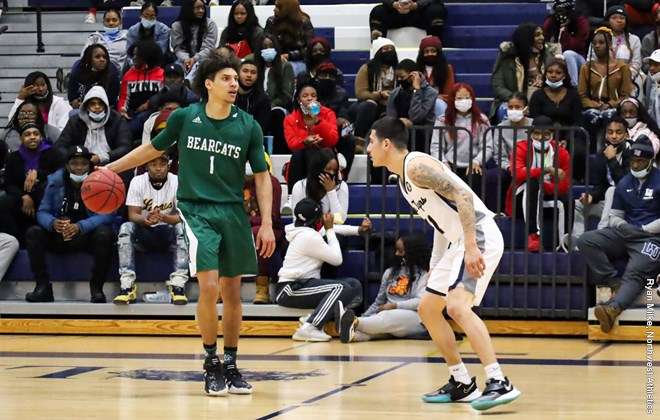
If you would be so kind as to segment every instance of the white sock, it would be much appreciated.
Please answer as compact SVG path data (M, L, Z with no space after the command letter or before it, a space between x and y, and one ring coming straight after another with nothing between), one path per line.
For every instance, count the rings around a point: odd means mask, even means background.
M468 371L464 364L465 363L461 363L453 366L449 366L450 373L455 380L464 384L468 385L471 383L471 379L469 375Z
M499 363L496 362L489 365L485 366L485 370L487 378L488 379L506 380L505 379L502 370L499 364Z

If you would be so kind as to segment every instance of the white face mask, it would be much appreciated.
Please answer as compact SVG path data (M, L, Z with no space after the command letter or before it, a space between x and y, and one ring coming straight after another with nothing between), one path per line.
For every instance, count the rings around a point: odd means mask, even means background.
M507 116L510 121L515 122L519 122L525 117L524 112L524 110L509 109L508 111L507 109Z
M647 167L647 168L637 171L631 169L630 171L631 173L635 178L642 179L647 177L651 170L652 165L651 161Z
M543 141L545 142L534 140L533 141L533 146L535 150L540 151L547 151L550 147L550 142L549 140Z
M469 111L472 107L472 99L457 99L459 100L455 100L455 106L458 111L464 113Z
M630 128L634 127L637 123L638 122L638 118L625 118L625 120L628 124L629 129Z

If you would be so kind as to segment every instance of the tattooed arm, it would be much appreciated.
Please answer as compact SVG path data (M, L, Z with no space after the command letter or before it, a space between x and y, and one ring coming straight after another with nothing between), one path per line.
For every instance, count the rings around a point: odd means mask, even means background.
M409 179L418 187L432 190L455 203L464 234L465 252L465 263L469 273L476 279L481 277L485 268L484 261L476 242L476 223L474 205L472 193L453 182L440 166L436 166L435 161L426 161L422 158L418 158L411 161L408 170Z

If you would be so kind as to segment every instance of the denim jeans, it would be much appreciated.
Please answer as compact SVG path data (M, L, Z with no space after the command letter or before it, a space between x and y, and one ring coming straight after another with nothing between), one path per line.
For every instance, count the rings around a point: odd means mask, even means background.
M565 61L572 86L577 87L579 79L579 73L581 66L585 64L586 60L583 56L576 52L571 50L567 50L562 53Z

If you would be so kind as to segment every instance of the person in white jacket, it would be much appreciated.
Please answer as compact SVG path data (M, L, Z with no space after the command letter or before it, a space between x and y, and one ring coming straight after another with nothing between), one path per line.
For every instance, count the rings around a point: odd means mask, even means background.
M66 125L69 119L69 114L72 109L68 101L65 99L54 95L48 76L39 70L28 74L8 115L8 121L12 120L19 107L25 100L29 99L37 103L41 114L47 116L43 123L54 127L61 132Z
M320 274L323 263L338 266L342 264L342 254L334 228L334 216L329 213L323 214L319 204L309 199L303 199L296 206L294 210L295 223L285 226L285 232L289 245L282 267L278 273L279 277L276 300L279 305L287 307L315 309L293 335L293 339L299 341L328 341L332 338L322 331L323 326L336 317L335 313L342 315L346 306L355 306L362 301L362 286L360 281L353 278L331 279L321 279ZM324 241L323 234L315 228L320 224L321 219L327 241ZM351 228L357 229L362 233L368 229L363 226Z

